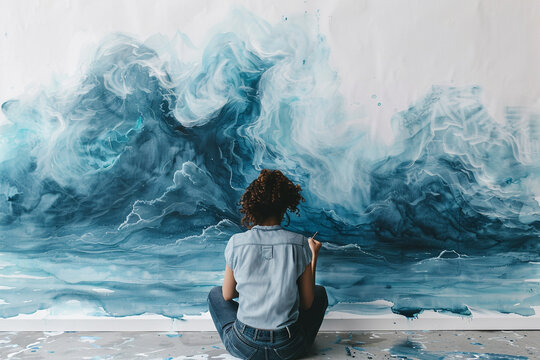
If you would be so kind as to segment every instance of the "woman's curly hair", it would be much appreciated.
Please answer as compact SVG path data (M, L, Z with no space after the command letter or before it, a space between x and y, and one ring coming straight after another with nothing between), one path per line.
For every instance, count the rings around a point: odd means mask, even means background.
M254 225L260 224L266 219L273 217L279 218L285 214L287 209L294 213L298 214L297 207L300 201L306 201L300 194L301 189L300 185L294 185L280 170L275 170L263 169L258 176L247 188L240 201L241 209L240 211L244 216L241 221L244 226L250 228Z

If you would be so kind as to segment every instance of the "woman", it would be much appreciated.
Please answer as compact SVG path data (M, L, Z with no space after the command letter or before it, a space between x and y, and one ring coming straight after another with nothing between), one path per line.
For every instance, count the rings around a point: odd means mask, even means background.
M315 270L321 242L284 229L280 225L287 210L298 214L297 206L302 199L300 186L294 184L278 170L264 170L247 188L240 201L243 216L242 223L250 230L231 236L225 250L226 265L223 286L213 288L208 297L209 310L219 334L226 348L232 355L245 359L295 359L304 354L313 343L321 324L328 302L326 291L323 286L315 286Z

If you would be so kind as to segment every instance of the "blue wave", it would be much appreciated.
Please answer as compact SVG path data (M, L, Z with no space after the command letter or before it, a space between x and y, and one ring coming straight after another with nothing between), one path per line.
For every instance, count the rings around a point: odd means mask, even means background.
M5 102L1 108L12 124L3 127L0 170L0 223L3 227L39 224L34 230L43 237L62 230L82 234L97 226L117 226L122 236L143 226L190 235L225 218L239 225L238 200L243 190L261 167L279 168L303 186L307 200L302 219L292 219L292 229L308 232L317 227L324 238L361 243L383 240L400 246L422 248L477 248L529 246L537 243L540 226L540 209L532 187L540 176L537 163L523 160L518 139L507 127L494 122L481 103L479 87L435 87L425 98L393 118L398 140L388 151L390 155L378 160L365 152L371 142L359 128L352 137L337 87L325 89L327 78L333 76L327 61L328 49L322 45L319 55L309 54L314 64L298 49L284 46L279 53L255 51L237 33L217 34L204 50L202 61L195 69L164 61L156 50L128 35L114 34L103 41L80 83L75 88L41 92L38 96ZM324 133L330 127L342 136L314 142L309 134ZM314 40L304 34L297 39L308 49Z
M393 121L401 136L395 154L375 164L370 172L371 200L369 207L378 238L419 248L444 247L451 246L456 249L489 248L505 249L535 247L538 243L540 224L540 208L535 196L535 186L540 173L539 163L530 157L540 153L525 153L523 143L519 141L518 135L523 129L502 125L494 121L480 101L480 89L476 87L455 88L451 87L434 87L431 93L408 109L395 115ZM538 142L540 137L531 137L528 141Z

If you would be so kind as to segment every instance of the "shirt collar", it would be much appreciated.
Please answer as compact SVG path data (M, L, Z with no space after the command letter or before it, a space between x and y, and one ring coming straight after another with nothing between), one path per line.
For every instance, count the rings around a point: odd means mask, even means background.
M262 230L277 230L282 228L281 225L273 225L267 226L259 225L255 225L251 228L253 229Z

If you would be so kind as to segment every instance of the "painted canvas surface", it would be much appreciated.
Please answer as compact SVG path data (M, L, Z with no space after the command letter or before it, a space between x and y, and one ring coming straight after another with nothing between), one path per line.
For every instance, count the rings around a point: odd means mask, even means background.
M178 318L207 311L207 292L222 281L225 264L223 252L230 235L241 231L238 201L244 189L263 168L277 168L302 186L305 202L285 227L309 236L317 231L323 244L316 277L329 293L330 309L374 315L391 311L411 318L428 309L467 317L480 311L531 316L540 305L540 72L540 3L532 1L337 1L333 2L101 1L2 1L0 8L0 316L6 318L47 309L53 314L69 309L83 314L116 317L149 313Z

